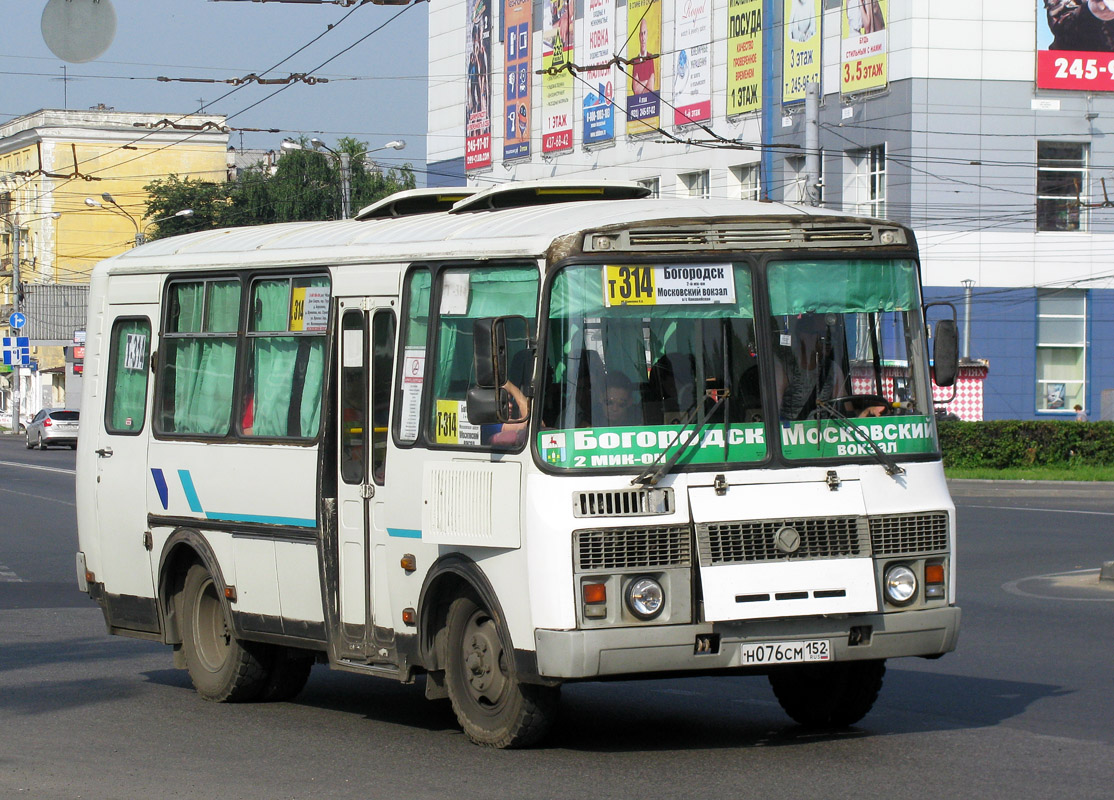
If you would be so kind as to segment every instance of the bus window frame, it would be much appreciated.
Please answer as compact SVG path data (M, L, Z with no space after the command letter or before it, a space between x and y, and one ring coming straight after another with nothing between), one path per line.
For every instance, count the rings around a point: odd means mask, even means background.
M416 439L410 442L400 440L398 434L401 424L402 374L405 344L404 325L400 323L396 331L397 345L395 375L392 435L395 446L404 449L417 446L433 451L505 455L521 453L529 447L535 426L533 409L536 398L536 386L531 399L531 409L526 436L523 443L512 447L487 445L469 446L437 443L431 430L432 391L428 387L432 385L436 367L434 354L440 345L441 275L448 270L464 270L480 268L531 268L537 270L538 280L534 312L535 336L537 331L544 286L549 278L544 261L536 257L526 256L519 258L476 259L412 263L403 274L402 315L409 317L410 280L413 273L422 269L430 272L430 301L426 347L426 359L420 407L421 418ZM535 350L534 373L533 377L536 383L539 350Z
M151 356L155 353L154 340L155 328L153 320L147 314L135 314L113 318L108 338L109 351L107 360L109 366L106 372L105 399L103 411L103 424L105 434L113 436L140 436L146 431L149 413L153 418L153 407L150 403L154 395L153 384L157 384L157 378L152 382ZM142 424L135 430L118 430L113 428L109 421L116 395L116 378L120 365L119 360L115 358L115 334L120 324L128 322L146 322L148 330L147 364L144 369L148 382L145 387L144 395Z
M150 351L156 357L154 387L150 393L154 399L151 408L151 437L157 441L185 441L209 443L275 444L312 448L323 442L328 426L327 410L324 405L330 393L332 381L328 374L333 352L332 341L337 317L333 292L334 280L331 267L325 265L301 266L280 268L254 268L170 272L165 275L159 305L158 348ZM256 280L323 276L328 279L330 291L329 316L326 331L312 334L325 336L325 374L322 387L322 422L315 437L276 437L246 436L241 433L238 412L242 407L247 368L246 357L247 328L251 288ZM232 413L228 432L223 435L182 433L162 430L157 420L166 389L163 377L165 343L169 318L170 294L175 284L182 283L229 280L238 280L241 286L237 328L233 335L237 344L232 401ZM228 333L192 334L197 337L228 338ZM187 337L172 333L170 339Z

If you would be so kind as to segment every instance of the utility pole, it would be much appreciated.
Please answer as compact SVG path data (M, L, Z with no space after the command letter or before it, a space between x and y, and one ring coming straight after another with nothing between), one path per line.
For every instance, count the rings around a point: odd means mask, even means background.
M974 279L964 279L962 282L964 286L964 315L962 356L963 360L968 360L970 352L970 335L971 313L972 288L974 283Z
M805 197L808 204L812 206L818 206L820 197L819 187L820 177L819 114L819 84L815 82L809 82L806 87L805 106Z
M342 150L337 154L339 159L341 175L341 215L342 219L349 219L351 215L351 210L350 206L351 198L351 156L349 152Z
M13 250L12 284L13 298L13 312L17 313L21 312L20 269L20 232L18 224L13 224L11 220L7 220L12 234ZM12 433L18 435L20 423L21 391L20 383L21 379L21 366L18 358L12 358ZM13 352L19 352L18 348Z

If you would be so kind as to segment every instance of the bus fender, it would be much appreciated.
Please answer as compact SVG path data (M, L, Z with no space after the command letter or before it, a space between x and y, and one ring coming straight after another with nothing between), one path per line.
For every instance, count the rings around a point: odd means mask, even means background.
M218 594L224 607L226 618L233 621L234 632L237 638L243 638L243 632L239 629L238 616L234 614L225 593L226 584L217 558L207 540L200 531L189 528L179 528L166 540L160 555L158 578L158 595L160 612L164 620L164 640L166 644L179 645L182 640L173 597L182 587L182 583L190 562L199 561L212 577L218 589Z
M495 620L505 651L514 653L513 666L513 677L523 683L552 683L538 675L536 653L532 650L514 648L509 638L504 614L496 594L483 570L470 558L460 553L451 553L438 559L426 574L419 598L418 613L419 626L418 641L419 655L427 672L439 672L444 670L442 641L448 609L454 599L464 592L471 592L481 601Z

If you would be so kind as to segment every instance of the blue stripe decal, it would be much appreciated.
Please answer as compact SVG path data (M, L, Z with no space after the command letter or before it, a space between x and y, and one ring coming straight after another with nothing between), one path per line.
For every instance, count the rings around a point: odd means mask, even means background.
M183 487L190 510L196 513L204 513L203 509L195 489L189 470L185 470L179 469L178 474Z
M401 538L422 539L422 534L420 530L409 529L391 528L387 527L387 532L390 537Z
M220 521L256 523L282 525L297 527L316 528L316 520L312 519L258 515L215 513L207 512L205 516L207 519Z
M152 468L151 473L164 511L168 509L168 487L162 469Z

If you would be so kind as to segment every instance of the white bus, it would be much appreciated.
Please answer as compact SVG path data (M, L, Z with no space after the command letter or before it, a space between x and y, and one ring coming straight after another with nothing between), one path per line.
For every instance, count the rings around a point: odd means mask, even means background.
M473 193L420 190L393 196L349 220L208 231L150 243L99 264L92 276L77 483L79 585L102 607L109 633L164 642L206 700L237 701L287 699L302 689L313 663L410 682L423 675L427 698L449 698L466 735L495 748L528 745L546 733L564 682L612 677L767 674L784 710L802 725L850 725L869 712L881 685L886 658L940 656L956 646L960 614L955 602L955 517L940 459L916 245L910 231L899 224L774 203L651 199L635 184L517 183ZM954 319L935 324L935 380L949 385L956 370Z

